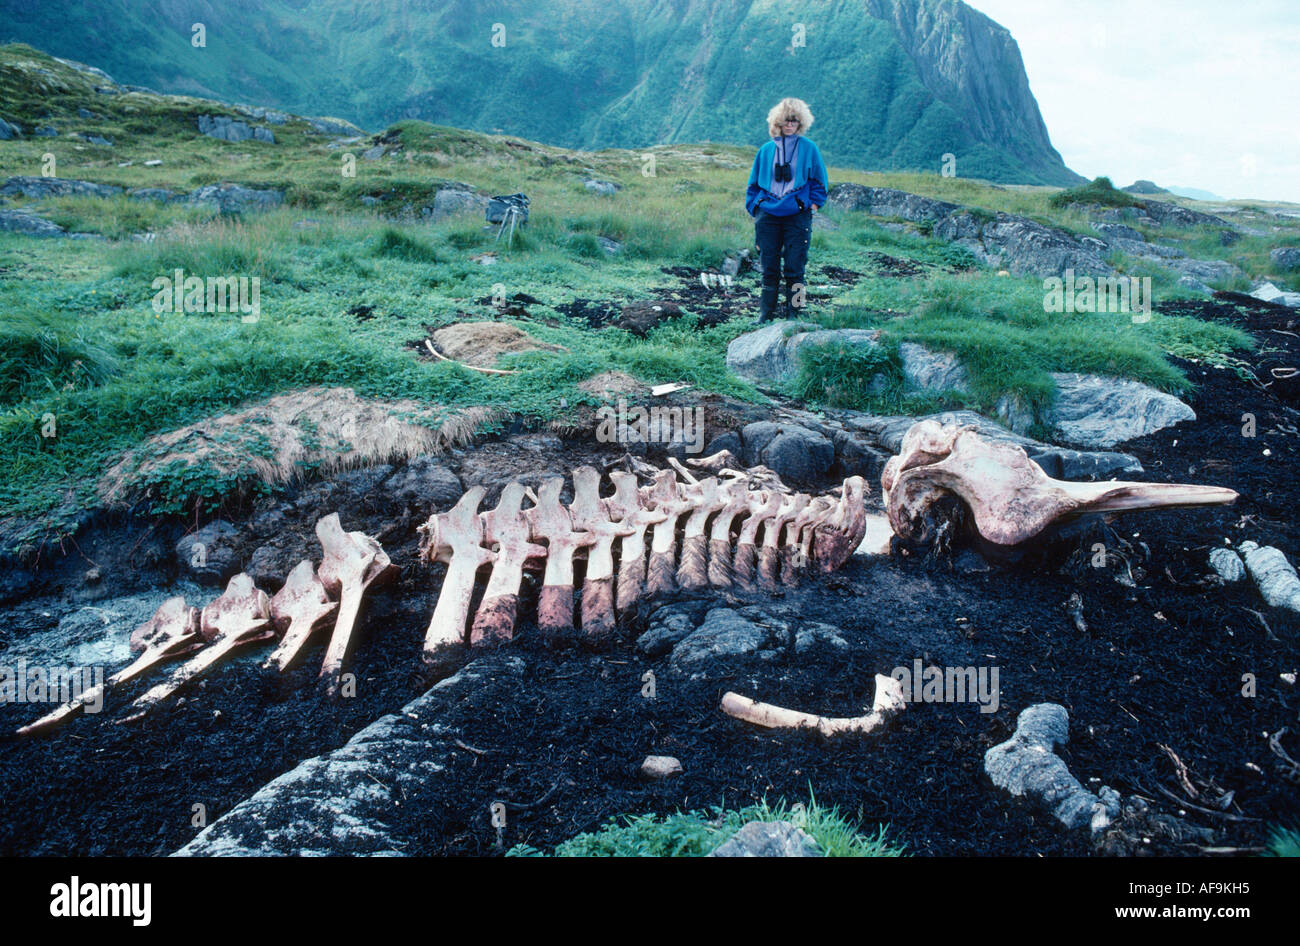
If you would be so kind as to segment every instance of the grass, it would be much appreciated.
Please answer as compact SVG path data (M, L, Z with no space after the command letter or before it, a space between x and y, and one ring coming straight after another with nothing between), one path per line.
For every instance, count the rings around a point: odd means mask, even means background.
M894 857L903 855L904 848L886 839L887 827L881 826L875 834L862 834L837 807L824 807L811 796L808 803L788 806L782 801L773 806L766 801L737 810L715 807L710 811L694 811L659 817L652 814L614 818L604 827L594 832L582 834L557 846L550 855L559 857L705 857L731 838L741 827L752 821L768 822L789 821L802 828L817 844L822 853L829 857ZM516 845L506 856L546 856L542 851L527 845Z
M1300 830L1278 826L1272 830L1266 846L1266 855L1280 857L1300 857Z
M1101 206L1122 208L1139 205L1140 200L1129 194L1114 187L1110 179L1104 176L1096 178L1091 182L1061 191L1051 196L1048 202L1051 207L1064 208L1072 204L1096 204Z

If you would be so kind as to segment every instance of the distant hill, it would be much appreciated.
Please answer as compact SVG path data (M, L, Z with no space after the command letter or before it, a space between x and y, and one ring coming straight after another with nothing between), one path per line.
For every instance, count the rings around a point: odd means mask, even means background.
M410 0L386 5L367 0L116 0L69 0L55 9L25 0L0 0L0 41L18 41L104 69L120 82L315 115L338 115L373 131L407 117L478 131L510 133L571 148L633 147L691 141L755 145L765 140L764 113L783 95L807 99L818 121L810 132L830 163L859 168L939 171L944 154L955 155L957 175L1006 182L1068 186L1081 182L1054 149L1027 80L1017 44L1006 29L957 0L532 0L515 8L487 0ZM803 23L806 45L791 47L794 25ZM192 45L193 24L203 23L205 47ZM493 45L495 23L504 26L504 45Z
M1197 200L1214 201L1219 201L1227 199L1210 191L1196 188L1177 186L1172 186L1167 190L1175 195Z
M1133 184L1121 189L1129 194L1144 195L1170 194L1170 191L1160 187L1151 181L1145 180L1138 180Z

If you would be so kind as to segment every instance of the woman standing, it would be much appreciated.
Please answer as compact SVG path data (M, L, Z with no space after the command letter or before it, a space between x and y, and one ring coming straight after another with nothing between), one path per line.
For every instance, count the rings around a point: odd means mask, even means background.
M758 149L749 179L745 207L755 220L755 238L761 254L762 286L759 323L774 319L783 275L787 294L786 319L795 316L803 304L802 289L812 226L812 216L825 202L828 184L826 168L816 145L804 136L813 122L813 117L806 103L796 98L785 98L768 112L767 118L770 140Z

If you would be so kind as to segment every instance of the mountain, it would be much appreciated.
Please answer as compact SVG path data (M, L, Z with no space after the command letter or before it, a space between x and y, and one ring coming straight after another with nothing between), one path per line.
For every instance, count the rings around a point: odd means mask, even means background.
M1178 186L1172 186L1168 189L1171 194L1195 200L1208 201L1221 201L1225 199L1219 195L1203 189L1190 187Z
M373 131L407 117L479 131L501 132L586 150L693 141L759 145L768 108L786 94L808 100L817 120L811 132L829 163L861 168L939 171L944 154L954 154L958 176L1066 186L1080 182L1053 147L1027 80L1018 47L1008 30L958 0L528 0L69 0L53 9L24 0L0 0L0 41L18 41L104 69L120 82L180 93L343 117ZM803 24L805 44L791 45L798 24ZM204 45L195 46L195 24L202 24Z

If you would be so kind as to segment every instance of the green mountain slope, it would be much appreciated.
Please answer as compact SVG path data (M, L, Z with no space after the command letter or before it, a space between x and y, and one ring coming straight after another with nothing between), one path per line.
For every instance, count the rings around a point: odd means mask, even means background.
M54 54L97 65L120 81L175 92L343 117L372 130L409 116L467 129L510 133L571 148L629 147L702 140L754 145L765 139L764 113L780 97L793 94L808 101L818 119L812 133L829 161L854 168L938 170L944 154L955 154L959 176L1068 186L1079 181L1052 147L1027 81L1017 45L1005 29L957 0L533 0L527 3L496 0L225 0L221 3L172 0L70 0L55 11L20 0L0 0L0 41L21 40ZM206 46L192 46L193 24L203 23ZM790 45L800 23L807 45Z

